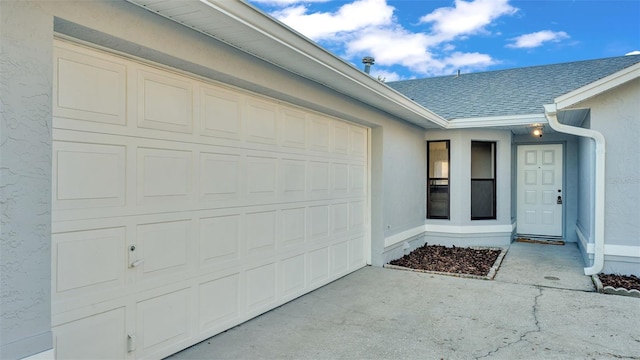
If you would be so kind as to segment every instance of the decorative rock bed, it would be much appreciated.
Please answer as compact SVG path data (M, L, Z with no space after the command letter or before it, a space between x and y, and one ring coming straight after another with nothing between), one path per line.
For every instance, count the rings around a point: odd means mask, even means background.
M634 297L640 298L640 278L632 275L628 276L613 274L600 274L591 276L597 291L601 293ZM600 277L604 278L601 281Z
M483 247L471 247L467 248L457 247L449 247L426 244L401 258L384 265L385 268L452 276L488 280L492 280L495 276L498 269L507 251L507 248Z

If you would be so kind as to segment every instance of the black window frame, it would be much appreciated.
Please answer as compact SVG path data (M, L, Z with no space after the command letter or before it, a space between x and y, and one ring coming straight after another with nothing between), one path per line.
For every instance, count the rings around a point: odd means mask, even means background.
M492 160L493 164L493 169L492 178L473 178L473 171L470 172L470 198L471 204L470 209L471 215L470 213L471 220L493 220L497 219L497 178L496 180L497 172L497 141L481 141L471 140L471 151L473 151L473 144L478 143L493 144L493 156ZM489 216L473 216L474 192L474 182L492 182L491 187L493 195L492 200L492 214ZM470 161L470 167L473 167L472 161Z
M427 180L426 189L427 193L426 206L426 219L440 219L449 220L451 211L450 191L451 177L450 168L451 170L450 140L431 140L427 142ZM445 143L447 151L447 178L431 178L430 176L431 172L430 143ZM432 189L436 188L440 194L445 185L437 184L437 182L442 182L446 180L446 215L432 215L433 211L432 208Z

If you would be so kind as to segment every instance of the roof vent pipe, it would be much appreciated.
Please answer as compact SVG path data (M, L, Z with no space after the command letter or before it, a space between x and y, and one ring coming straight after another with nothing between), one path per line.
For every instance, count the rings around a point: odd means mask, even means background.
M372 57L367 56L362 59L362 63L365 64L364 72L368 74L370 73L370 69L371 65L374 65L375 61L376 60Z

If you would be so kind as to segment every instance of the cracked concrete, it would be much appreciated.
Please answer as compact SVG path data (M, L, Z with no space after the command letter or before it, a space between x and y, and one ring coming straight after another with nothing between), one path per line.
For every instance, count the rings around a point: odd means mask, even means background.
M539 359L568 358L601 359L640 358L640 299L588 292L505 282L469 279L372 267L367 267L287 304L175 355L173 359L463 359L512 359L516 358Z

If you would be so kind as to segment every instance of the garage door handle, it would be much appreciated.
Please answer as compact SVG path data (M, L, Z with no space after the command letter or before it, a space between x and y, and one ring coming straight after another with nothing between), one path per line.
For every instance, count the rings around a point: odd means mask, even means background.
M136 260L131 263L130 263L129 267L134 268L142 264L144 260L143 259L139 259L137 260Z

